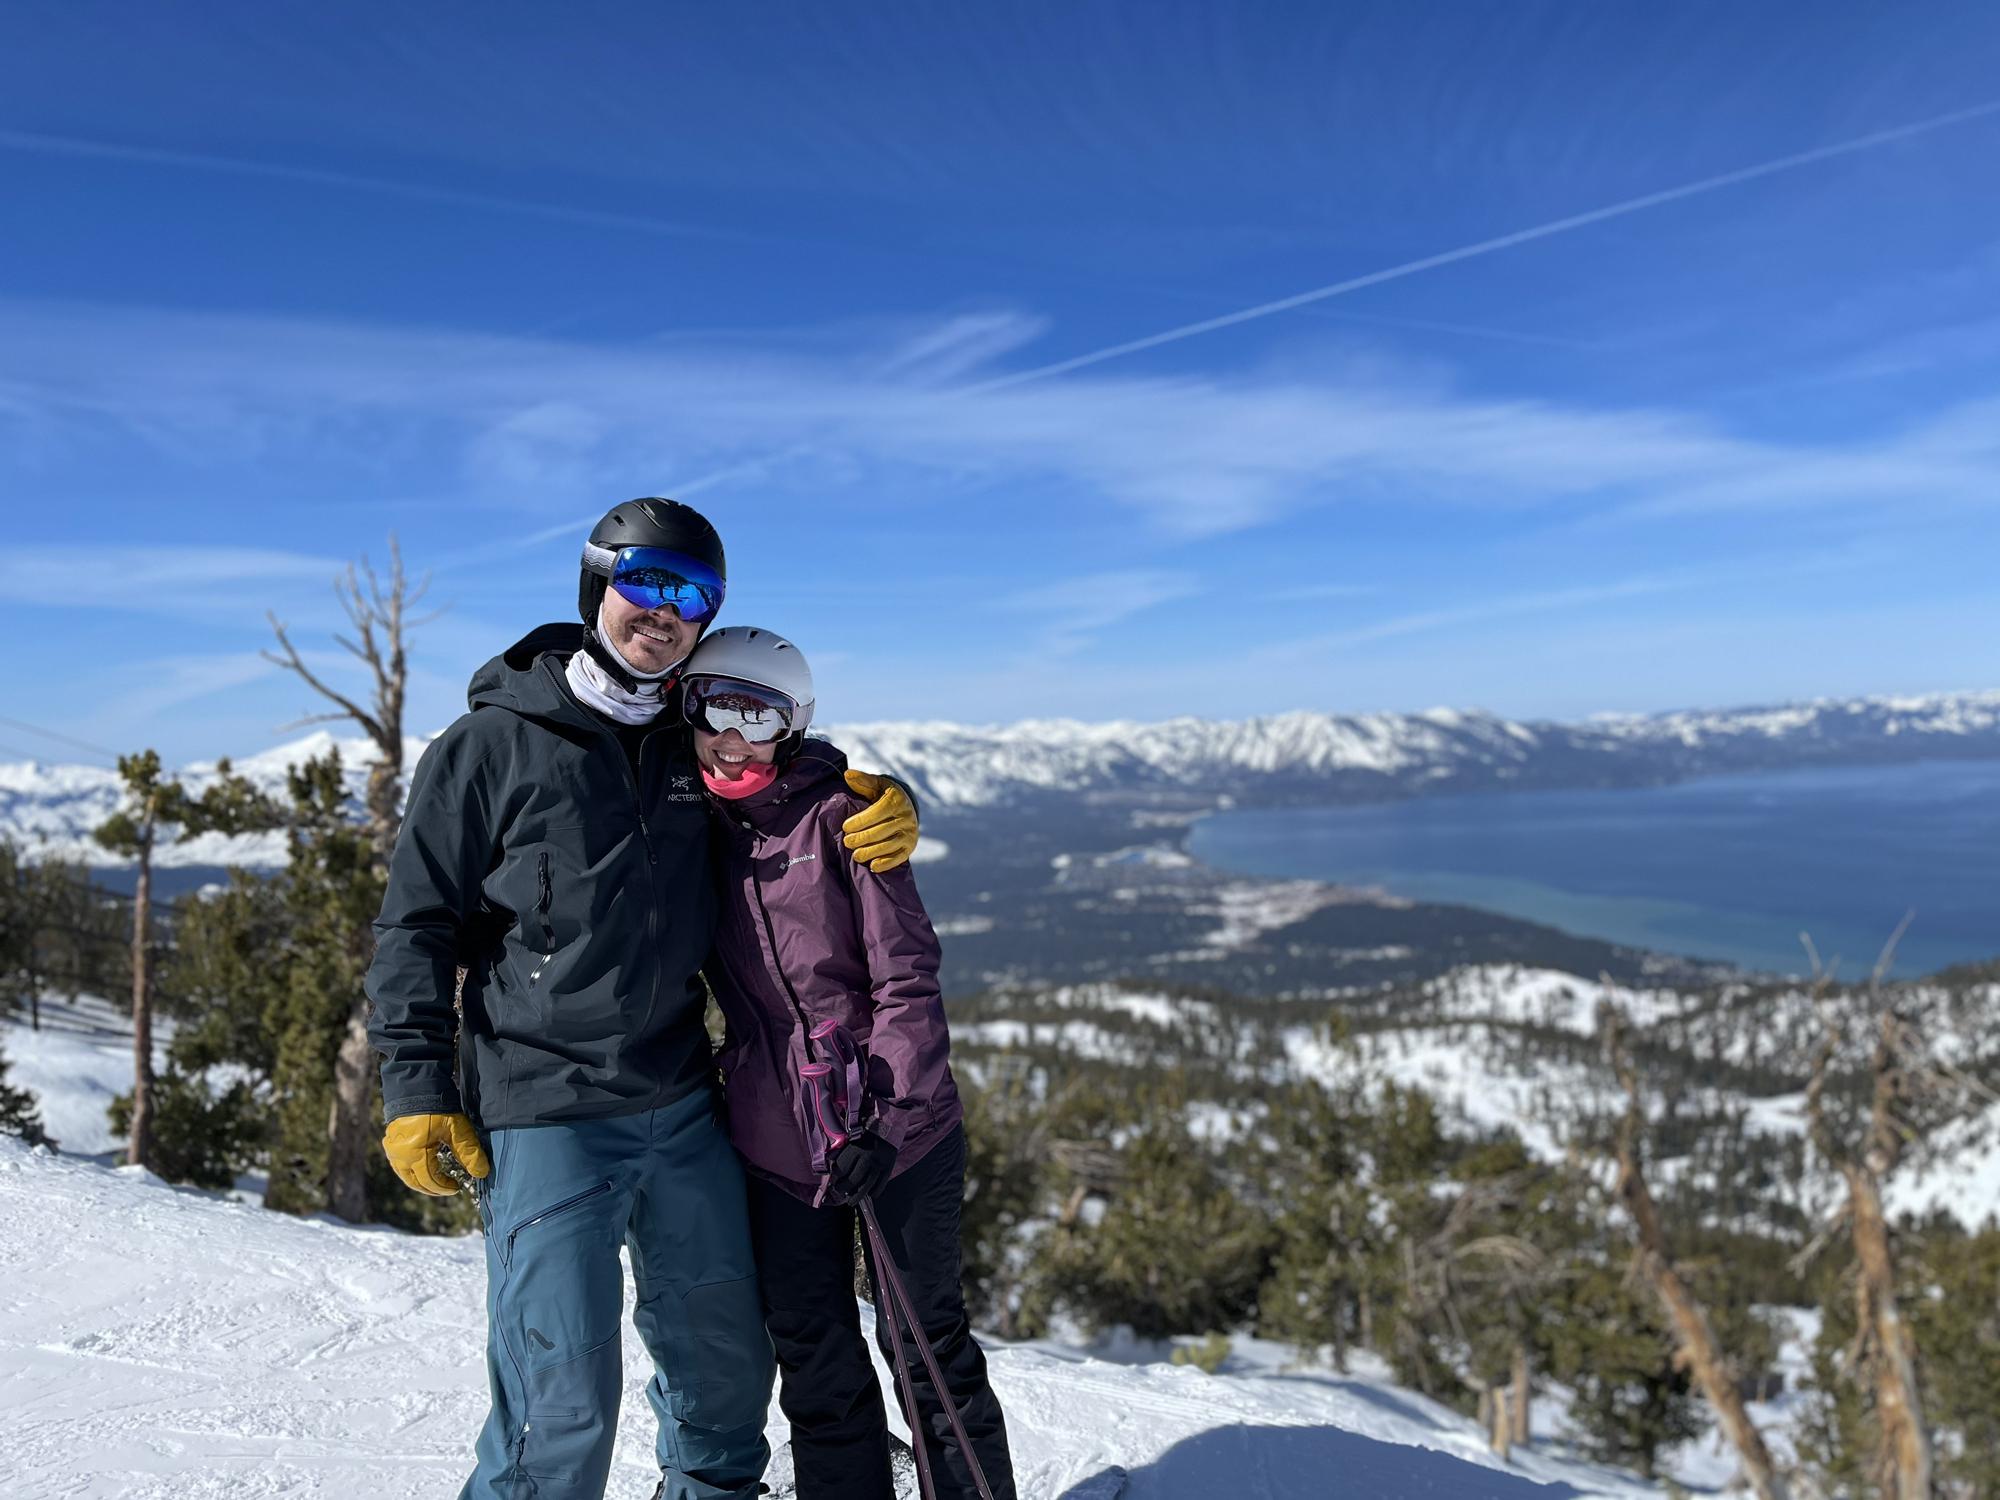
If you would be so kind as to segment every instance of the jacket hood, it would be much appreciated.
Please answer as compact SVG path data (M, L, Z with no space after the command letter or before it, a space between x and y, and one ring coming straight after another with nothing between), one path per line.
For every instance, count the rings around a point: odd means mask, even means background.
M588 716L561 684L569 658L581 645L581 627L573 622L541 625L474 672L468 687L469 708L502 707L530 717L573 719Z

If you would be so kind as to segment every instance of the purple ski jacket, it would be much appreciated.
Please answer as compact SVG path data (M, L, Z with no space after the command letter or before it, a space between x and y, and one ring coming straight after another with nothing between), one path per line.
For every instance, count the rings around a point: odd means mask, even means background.
M853 861L843 843L841 823L866 805L842 781L846 756L824 741L808 740L771 786L737 801L709 796L719 897L715 944L706 973L729 1029L720 1060L731 1141L751 1168L810 1202L819 1186L812 1171L799 1066L807 1061L807 1030L826 1019L840 1022L864 1052L870 1128L898 1149L896 1175L908 1169L962 1120L962 1108L948 1062L949 1038L938 985L939 945L908 865L878 875Z

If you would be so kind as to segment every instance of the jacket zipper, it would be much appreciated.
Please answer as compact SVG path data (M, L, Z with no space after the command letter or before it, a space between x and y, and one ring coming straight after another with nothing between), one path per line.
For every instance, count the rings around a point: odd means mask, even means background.
M570 1197L549 1208L541 1211L508 1232L506 1262L511 1265L516 1238L523 1232L555 1216L611 1191L611 1183L605 1182Z
M543 951L530 975L530 989L537 984L555 949L554 933L550 914L553 894L550 853L544 849L538 855L538 901L537 908L543 939Z
M646 753L659 733L654 730L641 739L636 768L612 734L614 749L631 785L641 838L648 860L649 898L647 920L647 953L654 958L646 1015L641 1027L642 1034L649 1033L657 1007L659 991L658 932L659 896L657 870L657 857L646 818L643 788L643 773Z
M783 966L775 936L775 929L756 874L756 850L764 839L748 820L741 820L741 826L750 833L753 841L753 856L749 866L749 879L770 948L772 969L777 975L800 1025L808 1060L817 1060L811 1038L812 1026Z

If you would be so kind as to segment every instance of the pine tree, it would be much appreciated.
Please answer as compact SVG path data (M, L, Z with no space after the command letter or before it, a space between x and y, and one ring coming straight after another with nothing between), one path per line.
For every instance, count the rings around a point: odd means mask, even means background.
M2000 1312L1993 1293L2000 1284L2000 1230L1990 1226L1973 1235L1943 1217L1923 1225L1906 1223L1897 1270L1914 1337L1925 1353L1921 1373L1924 1411L1939 1439L1936 1479L1940 1495L1977 1500L2000 1494ZM1857 1284L1860 1272L1851 1255L1825 1269L1822 1321L1812 1353L1811 1395L1802 1415L1798 1445L1823 1493L1837 1497L1878 1494L1881 1429L1870 1385L1854 1377L1865 1356L1866 1337L1859 1335Z
M1269 1336L1289 1340L1307 1353L1330 1346L1337 1370L1347 1371L1350 1344L1373 1345L1376 1309L1384 1304L1389 1290L1379 1273L1383 1248L1378 1217L1381 1195L1365 1170L1363 1132L1355 1103L1313 1082L1293 1087L1272 1099L1269 1198L1282 1206L1275 1219L1276 1247L1271 1273L1260 1290L1260 1329Z
M973 1320L1009 1338L1031 1336L1022 1326L1023 1315L1032 1318L1033 1310L1024 1308L1019 1295L1016 1244L1021 1228L1039 1214L1047 1194L1048 1111L1031 1095L1025 1075L1017 1072L981 1087L962 1075L958 1081L965 1112L967 1159L961 1219L962 1282Z
M128 1107L122 1113L128 1134L128 1161L133 1165L153 1168L153 1097L155 1078L152 1034L154 989L152 876L154 852L162 839L179 842L210 832L236 834L274 826L277 810L243 778L232 775L228 760L218 762L217 779L198 798L190 797L178 778L164 777L158 752L151 750L120 757L118 769L124 785L125 806L98 828L94 836L102 847L135 861L137 868L131 936L131 1007L134 1031L135 1082Z
M118 763L127 805L94 831L96 840L105 849L136 861L137 879L133 902L130 1005L134 1031L135 1083L127 1116L129 1164L145 1167L151 1164L152 1096L155 1072L152 1039L152 864L155 847L165 828L180 823L185 815L186 793L177 780L162 779L159 754L150 748L140 754L121 756Z
M4 1048L0 1048L0 1134L16 1136L28 1144L53 1146L55 1142L46 1133L34 1095L29 1090L7 1083L6 1079L10 1066Z
M1273 1236L1265 1213L1242 1199L1185 1123L1186 1094L1170 1087L1141 1111L1146 1122L1120 1153L1121 1179L1095 1226L1078 1222L1050 1237L1045 1268L1060 1296L1093 1329L1127 1324L1142 1339L1233 1329L1251 1319L1271 1257Z
M1546 1357L1552 1376L1574 1389L1571 1417L1591 1439L1597 1456L1607 1462L1633 1466L1649 1479L1656 1476L1660 1450L1696 1436L1701 1429L1699 1404L1687 1374L1675 1364L1673 1341L1656 1298L1648 1290L1633 1285L1622 1264L1604 1260L1576 1264L1561 1300L1545 1320Z
M2000 1496L2000 1307L1996 1307L1995 1290L2000 1287L2000 1231L1990 1227L1971 1236L1953 1228L1924 1236L1921 1263L1910 1267L1910 1278L1927 1286L1913 1286L1909 1301L1917 1342L1924 1352L1925 1410L1938 1426L1955 1434L1957 1442L1941 1446L1938 1475L1946 1494Z
M292 813L283 893L288 929L281 987L273 994L267 1020L273 1040L272 1079L276 1119L267 1203L293 1213L327 1209L335 1066L353 996L359 991L371 953L370 923L380 908L383 887L367 830L352 818L337 751L293 769L287 777Z
M12 838L0 838L0 983L4 983L10 1004L17 1000L28 1008L32 1028L39 1031L41 997L46 980L43 946L48 919L44 906L45 883L36 867L25 860Z
M160 970L162 992L174 998L177 1023L164 1070L155 1081L154 1168L163 1178L223 1189L266 1161L272 1128L269 1090L275 1055L270 1018L284 989L284 963L290 923L283 901L283 879L235 871L223 891L183 902ZM113 1105L114 1128L120 1128L129 1110L129 1097ZM229 1080L220 1088L211 1080L218 1072Z
M219 1190L229 1188L261 1158L267 1132L266 1111L249 1082L237 1079L218 1092L202 1075L190 1073L171 1063L153 1081L150 1169L166 1180ZM132 1096L124 1095L114 1100L109 1112L114 1130L130 1130Z

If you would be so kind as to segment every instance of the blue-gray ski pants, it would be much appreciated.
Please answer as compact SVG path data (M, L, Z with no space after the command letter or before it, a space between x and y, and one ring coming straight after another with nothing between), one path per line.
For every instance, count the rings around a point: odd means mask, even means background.
M622 1244L629 1251L638 1297L633 1321L656 1366L646 1391L658 1419L657 1455L664 1475L664 1500L734 1500L755 1495L770 1454L762 1432L775 1369L754 1271L741 1167L715 1117L712 1092L704 1088L658 1110L616 1118L497 1130L490 1135L491 1175L479 1196L487 1234L490 1414L476 1445L477 1467L460 1500L600 1500L608 1476L621 1395Z

